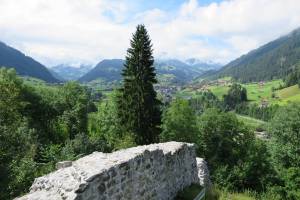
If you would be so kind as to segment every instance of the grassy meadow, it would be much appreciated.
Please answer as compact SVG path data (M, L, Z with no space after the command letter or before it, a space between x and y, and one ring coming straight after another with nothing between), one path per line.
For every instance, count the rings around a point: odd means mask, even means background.
M259 82L243 84L241 85L247 89L247 93L248 99L251 103L255 103L260 104L263 100L271 104L285 105L291 102L300 102L300 88L296 85L282 89L277 90L283 84L283 80L277 79L279 80L275 80L259 83ZM209 90L213 93L221 100L228 91L230 86L226 85L215 84L208 87ZM186 90L181 91L176 95L179 97L196 97L200 90L184 89Z
M266 126L266 122L261 120L257 119L247 116L236 114L236 115L238 119L239 120L252 129L263 128Z

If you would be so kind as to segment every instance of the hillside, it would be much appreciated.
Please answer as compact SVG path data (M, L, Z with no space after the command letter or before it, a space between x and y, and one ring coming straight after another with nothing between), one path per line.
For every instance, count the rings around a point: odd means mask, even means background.
M58 80L50 73L46 67L41 64L30 57L29 57L25 55L19 51L13 48L8 46L0 41L0 66L8 67L10 68L14 68L20 76L28 76L33 77L44 80L44 81L49 82L58 82Z
M187 82L200 75L206 71L212 69L218 68L220 66L217 64L211 64L195 62L191 64L175 59L166 59L164 60L156 60L154 64L160 82L169 83L183 83ZM94 80L99 79L109 82L116 81L121 81L121 73L123 66L124 61L120 59L114 59L110 60L106 59L97 64L93 69L79 79L79 81L84 82L89 82Z
M215 77L230 76L235 78L243 82L248 82L266 80L270 80L276 78L282 78L289 72L292 67L300 61L300 29L297 29L289 34L266 44L261 47L250 52L231 62L225 66L219 71L215 75Z
M248 99L250 103L255 103L259 104L263 101L267 102L269 104L287 105L288 103L295 102L300 102L300 90L298 86L298 85L291 86L286 88L273 91L273 88L278 88L281 84L282 86L282 80L271 80L273 81L264 82L263 84L257 83L251 83L243 84L243 88L244 86L247 90L247 93ZM210 86L209 89L220 99L228 92L229 88L229 86ZM272 97L273 92L274 93L274 97Z
M61 64L59 65L53 66L53 67L49 69L58 79L67 80L76 80L83 76L84 75L92 69L92 66L90 65L80 65L79 67L66 64Z
M110 59L105 59L100 62L91 70L80 78L78 80L82 82L89 82L98 79L102 79L109 82L112 81L121 79L121 69L122 71L124 61L120 59L114 59L108 60Z

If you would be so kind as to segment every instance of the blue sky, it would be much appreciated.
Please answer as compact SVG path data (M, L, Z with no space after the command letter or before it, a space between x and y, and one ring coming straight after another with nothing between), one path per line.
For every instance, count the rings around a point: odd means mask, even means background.
M265 43L284 35L300 26L300 0L294 0L87 0L28 0L24 1L14 0L0 0L0 33L0 40L22 51L26 54L33 57L47 66L51 66L62 63L78 64L83 63L96 63L105 58L124 58L128 47L130 38L137 24L142 23L146 25L154 46L154 57L159 58L178 58L182 60L190 58L197 58L204 61L212 61L224 64L237 57Z
M137 8L141 11L149 10L150 9L159 8L163 10L175 10L179 9L182 4L186 2L186 0L136 0L138 1L134 1ZM216 3L218 3L222 1L223 0L198 0L199 4L203 6L206 5L208 5L215 2ZM127 2L133 2L132 0L130 1L130 0Z

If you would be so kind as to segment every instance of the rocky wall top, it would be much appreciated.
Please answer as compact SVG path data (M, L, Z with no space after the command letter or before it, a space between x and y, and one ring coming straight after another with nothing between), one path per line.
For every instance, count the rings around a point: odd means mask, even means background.
M42 177L36 178L28 194L17 199L21 200L41 200L45 199L52 200L71 200L89 199L87 200L100 199L173 199L179 191L193 183L200 183L198 174L199 162L197 167L195 148L193 144L174 142L161 143L135 147L110 153L95 152L89 155L72 162L64 162L57 165L60 169Z

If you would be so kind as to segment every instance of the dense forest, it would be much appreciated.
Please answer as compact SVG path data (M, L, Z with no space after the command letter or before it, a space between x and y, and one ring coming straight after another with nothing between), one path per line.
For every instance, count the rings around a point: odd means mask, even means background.
M262 81L271 80L277 78L284 78L292 70L299 64L300 58L300 29L297 29L289 34L271 42L255 50L251 51L247 54L242 56L226 65L219 71L213 76L215 77L230 76L240 81L245 82Z
M34 178L53 171L56 163L63 160L73 160L94 151L109 152L128 147L156 142L174 141L191 142L197 144L197 156L205 158L208 163L214 188L213 192L216 199L220 191L229 191L236 192L251 191L256 199L295 200L300 199L300 106L296 104L267 109L247 104L247 91L239 84L233 84L227 94L220 100L210 92L203 92L199 97L190 99L174 98L169 104L162 104L158 98L153 86L157 82L155 68L153 67L152 44L146 29L143 25L139 25L131 40L131 45L128 50L122 74L123 80L122 87L97 99L90 89L75 82L69 82L59 85L36 85L25 81L17 75L15 69L0 68L0 199L11 199L27 192ZM235 113L243 111L254 114L268 122L267 130L269 139L261 139L256 137L254 130L238 119Z

